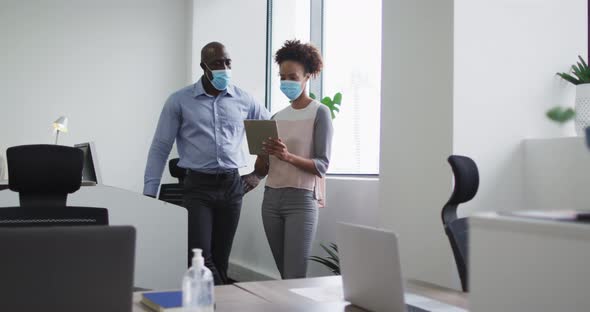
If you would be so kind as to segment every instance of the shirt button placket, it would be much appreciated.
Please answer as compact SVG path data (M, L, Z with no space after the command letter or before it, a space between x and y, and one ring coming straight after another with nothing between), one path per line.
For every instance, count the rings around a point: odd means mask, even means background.
M218 110L217 103L217 99L213 99L214 123L215 130L214 128L215 136L216 153L218 165L221 165L220 152L220 147L219 143L221 139L221 123L220 123Z

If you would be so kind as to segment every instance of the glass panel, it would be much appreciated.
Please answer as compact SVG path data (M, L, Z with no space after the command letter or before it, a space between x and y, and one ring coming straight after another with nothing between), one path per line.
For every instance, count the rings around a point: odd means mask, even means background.
M381 75L381 0L346 1L340 0L324 0L324 66L323 95L332 97L338 92L342 92L342 102L340 110L334 122L334 139L329 173L356 174L378 174L379 166Z
M273 0L272 50L272 66L270 74L271 76L271 113L273 114L289 105L288 99L284 96L280 90L280 81L278 65L274 61L274 55L279 48L283 45L286 40L298 39L304 42L309 42L310 38L310 1L292 0Z

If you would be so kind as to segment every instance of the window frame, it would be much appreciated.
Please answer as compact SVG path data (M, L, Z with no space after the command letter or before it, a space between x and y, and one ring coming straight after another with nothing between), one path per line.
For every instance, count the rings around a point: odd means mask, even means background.
M324 58L324 28L325 5L324 0L310 0L310 41L320 52ZM265 102L265 107L270 111L272 111L271 97L272 93L271 87L273 54L272 50L273 22L273 0L267 0L266 41L266 53ZM317 99L323 98L324 94L323 73L320 73L315 79L311 80L309 85L310 91L315 94ZM378 178L380 175L380 173L326 173L326 177L343 177L366 178ZM589 9L589 17L590 15L590 7ZM590 22L589 27L590 30Z

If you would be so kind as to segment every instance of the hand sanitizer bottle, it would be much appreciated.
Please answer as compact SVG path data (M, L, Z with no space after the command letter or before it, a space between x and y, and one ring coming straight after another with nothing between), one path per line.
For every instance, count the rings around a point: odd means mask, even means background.
M214 312L214 285L212 273L204 264L204 260L201 249L193 249L194 255L192 261L192 266L188 269L183 278L182 288L183 306L183 311L190 312Z

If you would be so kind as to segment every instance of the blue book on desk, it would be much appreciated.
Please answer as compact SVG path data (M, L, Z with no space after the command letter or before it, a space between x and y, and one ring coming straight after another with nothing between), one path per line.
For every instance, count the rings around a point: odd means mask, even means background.
M169 291L167 292L151 292L143 293L142 296L141 303L145 305L154 311L159 312L178 311L182 310L182 291Z

